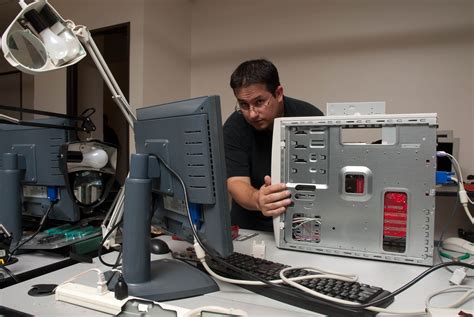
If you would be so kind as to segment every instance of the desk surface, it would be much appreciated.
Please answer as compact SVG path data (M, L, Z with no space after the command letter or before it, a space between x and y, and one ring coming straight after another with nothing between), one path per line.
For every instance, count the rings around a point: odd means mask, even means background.
M265 241L266 247L266 259L295 266L314 266L344 273L354 273L359 275L359 280L364 283L380 286L390 291L394 291L427 269L427 267L411 265L333 256L276 249L272 234L266 233L260 233L255 237L245 241L234 243L235 251L245 253L250 253L253 241ZM106 270L95 258L93 264L80 263L10 287L0 290L0 305L20 310L39 316L78 316L82 315L93 316L107 316L106 314L65 303L55 301L53 296L41 297L30 297L27 293L31 286L40 283L59 283L94 266ZM172 305L191 309L208 305L216 305L246 310L250 316L317 316L318 314L297 308L256 294L234 285L218 282L221 291L198 297L167 302ZM448 280L452 274L446 270L442 269L435 272L395 298L395 302L388 308L398 310L419 311L424 309L424 300L428 294L445 288L449 286ZM96 278L95 274L88 274L75 281L75 282L92 286ZM184 242L170 241L171 248L175 250L183 250L188 244ZM448 294L440 299L444 303L451 303L460 294ZM107 261L113 261L114 254L106 254ZM470 279L467 283L474 286L474 281ZM472 307L472 299L465 307ZM443 305L439 301L434 301L435 304ZM394 316L384 314L378 316Z
M21 281L24 281L65 267L78 262L59 254L34 251L34 252L26 253L14 256L19 260L17 262L6 267ZM13 279L7 275L4 271L0 270L0 272L4 277L0 282L0 289L14 284Z

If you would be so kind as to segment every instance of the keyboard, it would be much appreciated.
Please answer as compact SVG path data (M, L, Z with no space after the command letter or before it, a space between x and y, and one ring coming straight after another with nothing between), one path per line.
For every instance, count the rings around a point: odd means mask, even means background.
M282 287L239 285L244 288L259 294L297 307L333 317L362 316L373 316L377 313L368 310L356 307L346 307L342 306L337 303L318 298L308 294L291 286L286 285ZM304 280L296 282L318 292L336 298L363 304L375 301L391 294L380 287L367 285L359 282L348 282L327 278L315 279L317 278ZM257 276L268 281L280 279L279 272L283 269L290 266L235 252L223 260L228 263L233 265L244 271ZM208 260L207 263L217 274L227 277L237 279L249 280L250 278L213 260ZM185 252L177 253L174 254L175 258L196 261L195 255L193 250L189 249ZM285 276L290 277L297 277L316 273L298 269L286 272ZM391 297L376 305L385 308L393 302L394 298Z

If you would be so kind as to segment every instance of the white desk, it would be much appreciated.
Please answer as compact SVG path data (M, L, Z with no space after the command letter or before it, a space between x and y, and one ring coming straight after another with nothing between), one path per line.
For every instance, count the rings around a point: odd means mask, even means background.
M19 259L17 262L6 267L20 280L24 281L65 267L73 264L77 262L63 255L36 251L34 252L26 253L14 256ZM15 283L13 280L8 274L2 270L0 270L0 274L4 277L0 282L0 288L7 287Z
M340 272L358 274L361 282L382 287L390 291L394 291L427 269L427 267L333 256L314 254L276 249L272 235L268 233L260 233L259 235L246 241L234 243L235 251L249 254L253 241L266 241L266 259L295 266L314 266ZM32 285L42 283L59 283L71 277L92 267L105 268L95 259L93 264L77 264L43 276L0 290L0 304L15 309L39 316L108 316L106 314L65 303L54 301L54 296L42 297L31 297L26 293ZM193 298L167 302L169 304L190 309L208 305L216 305L246 310L250 316L317 316L318 314L297 308L256 294L234 285L218 282L221 291ZM451 275L448 271L442 269L435 272L395 298L395 302L388 308L401 310L418 311L423 309L425 297L432 292L449 286L448 280ZM77 283L92 285L96 280L96 274L90 273L76 280ZM184 242L170 241L171 248L177 250L183 250L188 244ZM442 302L449 303L460 294L450 294L433 303L437 304ZM114 254L107 254L106 259L111 263L114 259ZM474 304L472 300L465 305L471 310ZM472 278L467 284L474 285ZM394 316L385 314L378 314L382 316Z

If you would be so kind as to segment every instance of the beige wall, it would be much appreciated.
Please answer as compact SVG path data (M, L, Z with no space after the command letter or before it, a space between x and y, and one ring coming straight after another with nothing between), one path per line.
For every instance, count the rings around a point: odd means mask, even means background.
M130 63L130 104L135 108L194 96L216 94L221 96L224 119L231 113L235 100L228 86L229 75L238 64L245 59L263 57L271 59L278 66L286 94L312 102L325 111L326 102L383 100L387 102L387 113L422 112L438 112L440 129L452 129L461 140L459 157L465 173L474 173L474 146L472 140L474 133L474 79L474 49L473 38L474 2L470 0L245 0L238 1L228 0L83 0L79 1L49 0L63 16L92 29L127 22L131 24ZM35 105L50 106L53 111L65 111L65 71L41 75L35 78Z
M471 68L470 89L471 111L471 125L470 123L471 131L471 139L473 138L474 134L474 81L474 39L471 39ZM471 164L474 164L474 144L471 149ZM474 4L471 10L471 21L474 21ZM470 144L474 143L472 140Z
M154 105L190 97L190 82L191 20L191 7L188 0L145 0L145 5L143 39L145 39L143 60L139 62L143 63L143 105Z
M142 105L143 101L142 91L143 81L143 49L144 45L143 34L144 6L144 0L136 0L132 1L126 0L105 0L101 1L91 0L72 1L64 0L50 0L49 2L53 5L63 18L72 20L78 25L85 25L91 30L121 23L130 22L130 104L135 105ZM60 103L65 108L65 90L64 94L55 98L51 103L53 104ZM63 82L65 82L65 71L62 71L64 78Z
M234 98L228 85L230 73L244 59L264 57L271 59L279 67L281 81L287 95L306 100L325 110L327 102L348 101L387 101L387 113L439 112L439 129L452 129L461 142L459 158L466 173L474 173L473 124L474 115L473 82L473 19L474 2L469 0L398 1L384 0L320 0L262 0L258 1L200 0L193 2L192 19L192 45L191 95L220 94L223 107L223 114L226 118L233 108Z
M190 12L191 8L188 0L104 0L100 1L92 0L71 1L65 0L51 0L50 2L64 18L71 19L77 24L86 25L90 30L121 23L130 22L130 103L134 109L147 105L157 104L178 99L189 98L190 94ZM48 104L55 109L64 107L65 101L65 90L54 94L47 88L48 82L57 81L65 82L65 71L58 71L59 74L49 73L41 76L42 85L38 86L38 97L42 100L42 104Z

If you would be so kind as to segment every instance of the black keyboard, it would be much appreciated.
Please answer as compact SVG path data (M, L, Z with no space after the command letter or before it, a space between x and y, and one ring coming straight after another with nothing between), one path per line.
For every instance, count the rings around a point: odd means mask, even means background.
M334 302L315 297L293 287L286 285L282 287L238 285L259 294L300 308L305 309L333 317L362 316L373 316L377 313L362 308L354 307L346 307ZM391 293L379 287L367 285L357 282L347 282L334 279L323 278L319 279L314 278L296 282L315 291L332 297L362 304L373 302L390 294ZM268 281L280 279L279 272L283 269L290 266L235 252L233 254L225 258L225 262L234 265L242 270ZM215 272L223 276L238 279L249 280L249 277L223 265L214 260L208 260L207 263ZM316 273L304 270L297 269L286 272L285 276L290 277L298 277ZM176 258L182 258L193 259L194 255L192 250L187 250L187 254L181 253L175 255ZM375 306L385 308L393 302L394 297L390 297Z

